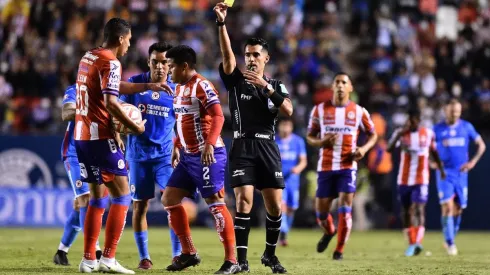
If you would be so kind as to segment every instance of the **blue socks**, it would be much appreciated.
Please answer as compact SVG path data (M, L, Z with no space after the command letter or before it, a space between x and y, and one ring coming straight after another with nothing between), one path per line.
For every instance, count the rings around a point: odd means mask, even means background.
M146 259L150 259L149 253L148 250L148 231L144 231L142 232L134 232L134 236L139 253L140 259L141 260Z
M89 207L80 207L80 212L79 216L80 222L80 226L82 229L82 231L84 227L84 223L88 208Z
M443 216L442 218L441 216L441 221L443 229L443 234L446 242L448 246L453 245L454 243L454 237L455 237L454 233L455 233L454 219L452 216L446 217L448 216Z
M58 249L67 252L73 243L81 229L80 222L80 216L79 212L78 212L73 209L68 218L65 224L63 233L60 245Z
M294 219L294 213L290 214L289 213L282 216L281 228L280 231L283 233L288 233L289 231L292 227Z
M181 254L181 245L180 241L178 237L175 233L171 227L169 227L170 235L172 250L172 258Z
M454 216L454 236L455 238L458 232L459 232L460 226L462 219L462 215L456 215L458 216Z

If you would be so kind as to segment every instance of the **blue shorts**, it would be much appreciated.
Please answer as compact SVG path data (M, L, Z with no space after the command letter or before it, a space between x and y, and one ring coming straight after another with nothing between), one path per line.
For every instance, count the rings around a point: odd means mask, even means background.
M219 192L224 192L224 187L225 173L227 161L227 155L226 150L223 146L219 148L215 148L214 155L216 162L209 166L203 166L201 163L201 153L189 154L191 153L181 153L180 161L171 176L167 185L173 187L187 190L193 197L197 189L203 198L207 198Z
M344 170L328 171L324 171L318 172L316 198L327 198L332 197L336 198L340 192L349 193L356 193L356 185L357 171L352 169L342 169Z
M412 203L421 203L419 204L427 203L428 199L429 190L428 188L428 184L418 184L416 185L410 185L412 186L404 185L398 185L398 198L400 202L404 208L409 208Z
M133 200L137 201L144 200L148 200L154 198L155 194L155 183L162 192L164 190L173 170L169 160L164 161L152 161L140 162L128 161L129 165L129 181L130 189Z
M300 176L295 174L292 174L285 178L285 187L283 191L282 198L283 202L285 203L288 208L297 209L299 208L299 204L300 182Z
M93 140L83 141L75 140L75 145L80 165L82 180L92 183L97 183L101 184L112 181L115 175L120 176L127 176L126 164L124 155L117 144L114 139L103 139L99 140Z
M468 197L468 172L461 172L458 170L452 170L446 169L446 179L444 180L441 179L439 170L436 174L437 186L440 205L454 198L455 202L459 204L463 209L467 207Z
M79 163L78 158L74 157L69 157L64 160L64 167L70 181L71 186L76 198L83 195L88 194L90 192L88 183L81 180L80 167Z

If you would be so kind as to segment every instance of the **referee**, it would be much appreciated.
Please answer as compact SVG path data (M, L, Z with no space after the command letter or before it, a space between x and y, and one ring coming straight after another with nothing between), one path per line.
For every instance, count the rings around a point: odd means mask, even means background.
M254 188L260 190L263 197L267 213L266 220L266 247L261 259L262 264L271 268L273 273L287 273L275 254L275 250L280 232L281 220L282 190L285 186L282 171L280 153L277 145L274 140L274 127L279 111L288 116L292 115L293 109L286 87L278 80L264 76L264 68L270 57L268 53L268 45L265 40L258 38L248 39L245 44L245 59L247 71L241 72L237 67L235 58L225 24L225 20L227 13L227 5L219 2L214 9L217 16L217 23L219 30L219 39L223 60L219 69L220 75L229 93L229 104L232 117L232 126L234 133L234 138L229 158L229 170L231 174L231 185L234 189L237 211L235 219L235 231L238 260L242 272L249 272L249 267L247 259L248 238L250 229L250 212L253 204Z

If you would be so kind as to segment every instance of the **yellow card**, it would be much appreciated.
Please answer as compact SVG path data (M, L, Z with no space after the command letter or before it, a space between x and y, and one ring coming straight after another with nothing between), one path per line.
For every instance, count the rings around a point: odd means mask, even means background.
M228 7L232 7L234 3L235 0L225 0L224 2Z

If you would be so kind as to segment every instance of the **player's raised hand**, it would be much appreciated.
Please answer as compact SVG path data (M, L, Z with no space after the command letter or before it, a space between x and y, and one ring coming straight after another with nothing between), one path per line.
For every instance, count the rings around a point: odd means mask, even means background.
M162 83L148 83L148 90L157 91L163 91L169 95L172 96L174 95L174 93L170 87L169 85Z
M172 152L171 161L172 167L175 169L180 161L180 152L179 150L175 145L174 148Z
M257 72L246 70L248 71L244 71L243 74L247 82L251 83L260 88L263 89L268 85L268 82L263 79Z
M357 150L353 153L353 156L352 154L354 160L357 161L363 158L366 152L364 148L362 147L359 147L355 149Z
M206 143L201 155L201 163L205 166L209 166L214 163L216 163L216 160L214 156L214 147L210 144L208 144Z
M214 10L217 16L218 21L220 22L224 22L225 20L226 19L228 6L224 3L217 3L213 10Z
M463 172L468 172L474 168L475 165L476 164L471 161L467 162L460 167L460 171Z
M338 134L330 133L328 134L324 134L326 135L322 138L321 143L323 147L333 147L338 137Z

